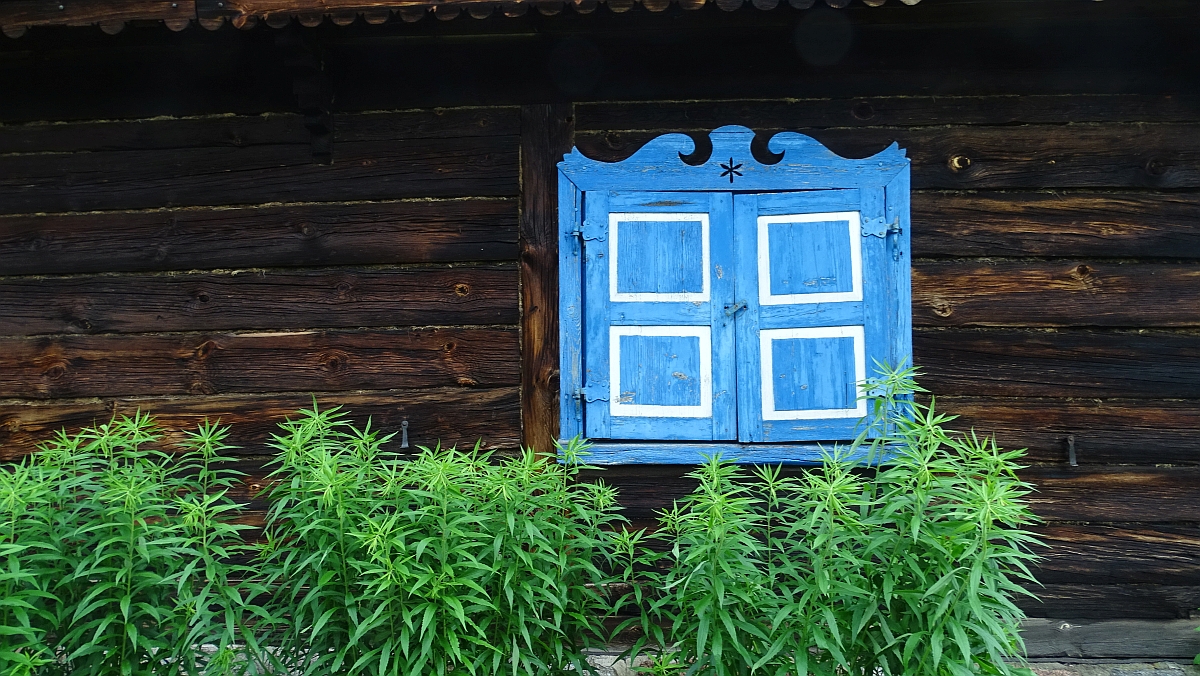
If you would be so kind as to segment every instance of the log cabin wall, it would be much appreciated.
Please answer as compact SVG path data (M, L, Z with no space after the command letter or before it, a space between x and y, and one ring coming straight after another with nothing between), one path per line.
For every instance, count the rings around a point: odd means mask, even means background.
M89 29L36 29L0 49L0 121L0 449L11 458L62 425L71 428L142 408L174 429L208 415L233 424L255 488L272 420L312 401L344 405L391 431L407 418L413 444L485 442L501 450L552 435L554 317L545 300L553 295L552 171L556 155L573 143L597 159L621 159L661 132L703 133L725 124L808 133L845 156L868 156L896 140L912 157L915 357L942 409L1008 447L1026 447L1047 557L1040 570L1042 602L1025 602L1030 615L1059 618L1183 619L1200 606L1200 86L1200 16L1193 2L929 1L920 5L810 10L671 11L487 18L292 31L131 28L114 37ZM677 467L631 466L607 471L639 522L690 488Z

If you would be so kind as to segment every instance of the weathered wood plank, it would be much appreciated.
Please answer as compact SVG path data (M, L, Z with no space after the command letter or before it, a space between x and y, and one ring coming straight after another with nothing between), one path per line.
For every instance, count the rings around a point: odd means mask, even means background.
M540 105L522 107L521 177L522 181L521 260L522 351L522 422L524 446L550 453L558 436L559 418L558 387L559 383L558 268L558 173L556 165L571 148L573 135L573 113L571 105Z
M102 2L93 2L74 0L6 0L0 11L0 25L9 26L67 25L72 26L90 25L104 21L149 20L181 20L194 18L196 14L196 0L106 0Z
M283 333L68 336L0 339L0 397L42 399L75 397L201 394L276 391L334 391L452 386L489 387L516 385L519 381L519 343L517 331L503 328L431 328L351 331L311 331Z
M407 263L515 260L517 256L517 201L510 198L316 204L238 208L208 208L23 216L0 216L0 275L186 270L222 268L345 265L381 265Z
M1200 398L1200 335L1159 331L1102 332L1075 330L1018 330L920 329L914 332L914 360L926 373L921 383L935 394L975 396L985 392L990 396L1008 397L1151 398Z
M913 322L915 326L1022 326L1055 327L1088 326L1133 327L1200 327L1200 303L1195 289L1200 288L1200 264L1120 262L1075 259L1066 261L914 261L912 270Z
M660 102L612 102L582 103L577 106L577 127L581 132L632 131L707 131L728 124L739 124L766 132L809 127L917 126L947 124L987 125L1122 122L1188 122L1200 120L1200 102L1187 97L1142 95L1007 95L1003 96L930 96L838 98L812 98L765 101L760 100Z
M1078 620L1126 619L1165 620L1188 618L1200 605L1200 586L1173 586L1153 584L1125 585L1058 584L1029 587L1038 599L1023 597L1017 599L1017 605L1023 609L1029 617L1040 618L1069 617Z
M1034 484L1036 491L1029 497L1030 503L1036 513L1047 521L1181 523L1200 521L1200 467L1139 467L1127 466L1095 467L1072 467L1039 465L1021 471L1022 478Z
M265 446L281 421L303 408L311 408L314 396L321 407L341 406L351 414L349 418L362 427L370 418L372 427L385 433L400 432L400 423L407 419L410 444L432 446L440 441L445 445L470 446L482 438L486 448L515 448L520 442L520 410L517 386L483 389L451 387L360 392L322 392L309 394L262 394L161 398L124 398L63 402L8 401L0 404L0 462L25 455L62 428L72 432L84 426L106 422L115 415L132 415L137 411L153 414L168 444L182 440L184 430L190 430L206 418L232 427L228 442L239 447L232 455L262 455L274 452ZM397 435L393 448L401 443Z
M1200 219L1200 195L1189 193L1064 193L1030 192L963 193L929 191L912 193L912 244L914 257L1020 256L1145 258L1200 259L1200 230L1193 225Z
M261 145L307 144L310 137L302 114L276 113L262 116L234 116L224 115L186 118L44 123L0 126L0 153L62 153L137 150L178 150L186 148L217 147L242 148ZM334 134L335 143L350 142L495 136L514 136L520 132L518 109L514 107L471 107L428 110L338 114Z
M1024 621L1022 631L1028 656L1041 658L1062 657L1113 658L1149 658L1154 659L1185 658L1190 659L1200 652L1200 632L1195 631L1195 622L1191 620L1112 620L1104 621L1047 619L1035 618Z
M795 129L816 139L841 156L860 158L880 152L895 141L912 161L912 189L1059 188L1085 187L1098 188L1200 188L1200 124L1100 124L1096 125L1041 125L985 127ZM658 134L654 132L578 132L575 143L587 157L611 161L625 158Z
M1068 461L1067 436L1073 434L1077 461L1081 464L1200 464L1200 407L1195 400L1049 399L1039 398L1008 399L969 397L939 397L936 401L938 411L961 416L947 426L959 430L973 429L982 434L994 435L999 445L1007 449L1028 448L1027 459L1034 462L1062 463Z
M151 275L81 275L61 277L0 277L0 335L29 335L59 333L122 333L389 326L487 324L514 324L519 320L517 270L511 265L492 266L282 269Z
M165 152L159 149L85 153L20 154L0 156L0 213L19 213L248 204L282 201L331 201L385 199L412 197L511 196L518 194L517 136L350 142L335 144L333 164L320 166L314 162L309 144L188 148Z
M1039 581L1048 584L1078 584L1101 585L1130 584L1166 585L1195 585L1200 579L1200 528L1194 525L1179 526L1163 525L1133 525L1111 526L1075 524L1048 524L1033 528L1049 547L1035 552L1044 557L1035 571ZM1200 608L1199 604L1188 610Z

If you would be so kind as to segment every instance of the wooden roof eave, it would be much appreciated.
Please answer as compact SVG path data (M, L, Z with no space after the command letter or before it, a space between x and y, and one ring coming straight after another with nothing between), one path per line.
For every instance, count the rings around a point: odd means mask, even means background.
M3 0L0 4L0 29L10 38L20 37L32 26L77 26L98 25L105 33L116 34L130 21L161 21L172 30L181 31L194 22L213 31L228 21L237 28L251 28L261 20L273 27L283 27L294 19L305 26L315 26L327 19L337 25L348 25L361 18L371 24L381 24L397 16L404 21L416 21L431 13L441 19L451 19L464 12L475 18L485 18L498 10L506 16L521 16L532 6L543 14L555 15L567 7L584 14L592 12L604 1L613 12L624 12L639 3L652 12L664 11L673 1L686 9L700 9L709 0L382 0L373 2L369 0ZM731 11L742 7L748 0L711 0L721 9ZM773 9L781 0L749 0L758 9ZM817 0L787 0L794 8L810 8ZM830 7L847 7L852 0L824 0ZM873 7L883 5L887 0L860 0ZM898 0L907 5L917 4L920 0Z

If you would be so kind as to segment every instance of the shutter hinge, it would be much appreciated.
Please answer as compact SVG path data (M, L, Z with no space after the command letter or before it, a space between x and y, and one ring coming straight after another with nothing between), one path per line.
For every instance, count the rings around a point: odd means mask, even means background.
M573 394L573 398L582 403L592 403L600 401L609 401L608 397L589 397L588 392L589 388L585 387L576 389Z
M578 238L582 241L580 242L593 241L602 241L606 238L602 236L596 237L586 236L583 228L582 228L577 225L567 233Z
M861 230L862 236L873 236L883 238L892 234L900 234L902 230L898 222L898 218L889 223L883 216L877 218L867 219L862 225Z

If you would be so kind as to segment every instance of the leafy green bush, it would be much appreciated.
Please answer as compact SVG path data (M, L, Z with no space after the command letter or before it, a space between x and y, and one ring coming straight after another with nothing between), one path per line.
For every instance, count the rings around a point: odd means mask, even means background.
M604 485L576 482L578 445L569 446L564 465L527 451L516 458L498 460L476 450L426 449L413 460L402 460L380 449L389 437L354 428L334 409L320 411L315 407L285 425L273 442L278 451L267 529L268 542L258 567L266 583L275 589L271 630L261 641L274 647L279 666L289 673L399 675L584 673L583 649L602 639L602 622L610 607L596 586L607 580L600 568L611 556L617 505L614 491Z
M245 641L246 587L234 580L243 569L228 561L248 549L229 517L238 507L225 495L236 475L220 468L227 429L206 423L187 437L182 453L169 453L159 447L161 437L149 417L138 414L69 435L64 433L0 476L0 557L3 561L0 590L0 669L4 674L79 673L99 676L122 675L200 673L206 665L192 646L208 643L227 653L237 641Z
M1015 476L1020 452L1001 452L991 440L948 433L942 426L952 419L910 401L917 389L910 369L889 372L879 384L888 393L874 402L878 424L847 447L831 449L819 470L787 477L779 467L759 467L752 474L715 456L689 475L700 483L693 493L661 516L657 538L668 550L662 554L629 537L622 551L630 565L645 569L644 599L625 598L645 609L638 621L645 635L632 651L654 654L647 673L732 674L905 675L1011 674L1014 669L1003 660L1022 653L1018 627L1023 615L1011 599L1026 592L1017 582L1034 580L1027 567L1036 540L1022 528L1035 520L1023 499L1031 488ZM861 461L886 459L885 463L864 468Z

